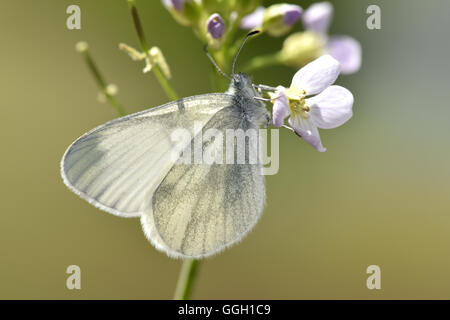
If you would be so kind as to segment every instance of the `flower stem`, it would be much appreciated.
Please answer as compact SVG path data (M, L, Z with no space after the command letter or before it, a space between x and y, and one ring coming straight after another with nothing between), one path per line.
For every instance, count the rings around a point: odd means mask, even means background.
M151 62L152 58L150 55L150 49L146 40L141 21L134 0L127 0L130 8L134 24L142 51L144 52L147 57ZM155 64L152 69L158 81L168 97L172 100L177 100L178 96L173 88L170 83L168 79L159 66Z
M273 66L279 64L279 54L278 52L276 53L270 54L263 56L258 56L254 58L245 66L244 71L248 72L263 68L264 67Z
M174 300L189 300L192 292L194 282L196 278L197 273L199 264L199 260L191 259L187 259L183 261L183 262L179 276L174 296Z
M127 114L127 113L121 104L119 104L112 94L108 90L108 86L103 76L100 72L95 62L89 52L87 43L81 42L76 45L77 49L82 55L88 67L102 91L108 101L116 110L121 117Z
M130 7L131 13L136 31L139 39L142 50L147 54L148 54L149 48L147 43L146 40L142 25L134 0L128 0L128 3Z
M177 94L164 74L159 66L160 65L154 65L152 69L156 78L157 78L164 91L165 91L168 97L172 100L178 100L179 98Z

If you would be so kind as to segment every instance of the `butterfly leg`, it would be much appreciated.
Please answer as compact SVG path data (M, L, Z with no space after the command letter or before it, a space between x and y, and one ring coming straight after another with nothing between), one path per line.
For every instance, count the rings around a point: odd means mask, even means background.
M276 91L277 89L277 88L269 86L258 84L253 84L253 86L256 90L257 88L259 92L264 91Z

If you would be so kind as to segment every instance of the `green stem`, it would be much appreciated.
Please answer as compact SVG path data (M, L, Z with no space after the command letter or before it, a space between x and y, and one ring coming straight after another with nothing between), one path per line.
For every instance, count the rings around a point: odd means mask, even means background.
M191 259L187 259L183 261L183 262L179 276L174 296L174 300L189 300L191 295L194 283L197 273L199 264L199 260Z
M146 40L144 32L140 18L134 0L127 0L130 8L134 24L142 51L144 52L147 58L151 61L150 53L149 51L150 49ZM168 97L172 100L177 100L178 96L173 88L170 83L169 80L156 63L152 69L156 78L165 92Z
M128 4L129 4L134 24L138 37L141 47L141 48L147 56L148 54L149 48L146 40L142 25L134 0L128 0Z
M127 113L121 104L118 103L114 96L109 93L107 89L107 84L103 76L100 72L95 62L89 52L87 43L78 43L77 46L78 51L81 53L88 67L97 83L106 97L108 101L116 110L121 117L127 114Z
M245 66L244 71L245 72L249 72L266 67L271 66L273 66L279 64L280 60L280 56L278 52L276 53L270 54L263 56L259 56L254 58Z
M157 64L153 66L152 71L153 71L155 76L166 93L168 97L172 100L178 100L179 98L177 94L174 90L167 78L165 76L160 67Z

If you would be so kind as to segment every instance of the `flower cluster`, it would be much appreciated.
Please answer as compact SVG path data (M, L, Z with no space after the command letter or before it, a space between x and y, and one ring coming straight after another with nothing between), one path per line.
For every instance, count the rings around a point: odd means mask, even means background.
M347 89L333 84L340 73L347 74L357 72L361 65L361 48L358 41L348 36L328 36L334 9L330 2L320 2L313 4L305 10L297 4L279 3L266 8L261 5L261 0L163 0L164 4L175 20L185 26L190 26L203 42L207 43L214 59L222 69L227 70L241 42L242 37L237 37L239 30L251 30L258 29L260 33L275 37L287 36L281 49L269 55L253 57L244 70L248 71L271 65L285 65L300 69L295 75L289 88L279 86L268 94L273 105L273 126L289 128L320 152L326 151L321 141L318 129L330 129L340 126L352 117L353 96ZM289 34L301 21L303 25L303 31L297 31ZM283 124L288 117L288 125Z
M278 63L295 67L300 67L320 56L324 54L329 54L339 61L341 66L341 72L345 74L349 74L357 72L361 65L361 48L358 41L348 36L328 36L328 32L331 22L333 14L333 7L331 3L327 2L320 2L312 5L300 16L304 27L304 31L294 33L285 39L282 49L274 55L272 63ZM288 31L287 27L296 22L295 18L299 18L301 10L298 6L284 4L282 5L274 5L268 8L258 7L254 12L247 16L242 20L241 27L245 29L261 28L263 30L267 29L268 35L278 36L283 35ZM277 10L283 16L285 27L283 28L278 26L274 32L271 28L275 25L269 23ZM291 21L289 17L294 17Z
M176 21L185 26L192 27L195 33L213 50L212 54L219 64L225 68L229 67L229 61L235 52L236 47L234 43L239 27L246 30L257 29L270 36L279 37L287 35L301 21L303 25L303 31L297 31L287 36L281 49L269 55L256 57L247 65L247 70L257 69L265 66L279 64L299 68L325 54L329 54L339 61L343 75L357 72L361 65L361 47L358 41L348 35L328 35L333 15L333 5L329 2L319 2L313 4L305 10L297 4L280 3L272 5L266 8L261 5L262 0L161 0Z
M259 4L261 0L162 0L164 5L176 21L185 26L191 27L196 35L203 41L216 51L223 50L229 50L228 46L235 36L239 22L245 15L253 11Z

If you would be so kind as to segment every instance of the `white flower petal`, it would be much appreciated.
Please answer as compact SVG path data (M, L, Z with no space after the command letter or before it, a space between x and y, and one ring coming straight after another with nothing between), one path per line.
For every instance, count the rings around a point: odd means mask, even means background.
M353 115L352 110L354 99L352 93L348 90L339 86L331 86L318 95L315 96L306 100L306 105L310 107L311 111L310 112L311 120L317 127L325 129L332 129L340 126L350 119Z
M308 119L306 119L299 117L289 117L289 123L298 135L309 144L314 147L317 151L322 152L326 152L326 148L323 147L317 127Z
M341 66L341 72L344 74L349 74L357 72L361 66L362 55L362 51L360 43L356 40L348 36L333 36L328 40L327 47L328 53L338 60Z
M335 82L340 72L340 66L338 61L329 55L324 55L311 62L302 68L294 75L291 86L301 90L305 90L307 95L311 95L320 93Z
M284 92L285 88L280 86L278 86L275 95L276 97L273 106L273 125L277 127L281 127L284 123L284 119L289 115L289 102Z
M327 2L316 3L311 5L304 13L302 18L305 29L319 33L323 34L327 32L332 18L333 12L333 7L331 3Z

